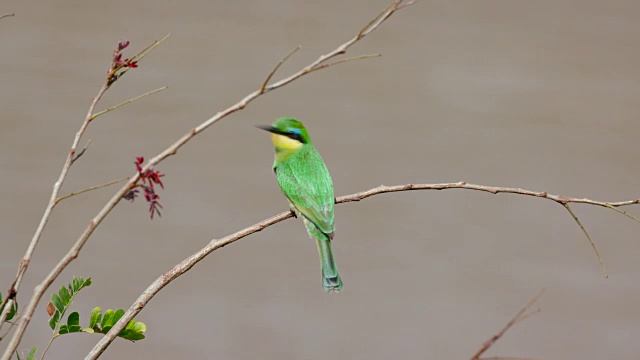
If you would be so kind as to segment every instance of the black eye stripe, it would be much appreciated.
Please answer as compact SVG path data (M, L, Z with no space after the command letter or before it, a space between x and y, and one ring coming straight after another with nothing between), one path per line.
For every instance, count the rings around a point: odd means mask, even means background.
M294 132L289 132L285 135L290 138L298 141L302 143L306 143L303 138L302 135Z

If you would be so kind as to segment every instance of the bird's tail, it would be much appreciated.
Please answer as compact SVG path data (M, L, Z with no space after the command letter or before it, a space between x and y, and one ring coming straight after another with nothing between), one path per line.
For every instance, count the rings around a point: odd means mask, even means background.
M338 270L332 252L330 240L326 239L316 238L317 246L321 264L322 278L322 287L325 292L338 292L342 290L343 284L338 272Z

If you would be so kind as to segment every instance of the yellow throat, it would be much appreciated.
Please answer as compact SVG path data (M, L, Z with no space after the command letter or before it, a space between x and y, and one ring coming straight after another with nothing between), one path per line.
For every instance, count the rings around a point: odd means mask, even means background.
M271 135L272 141L277 151L287 151L296 150L302 147L304 145L300 141L292 139L286 136L278 134L272 133Z

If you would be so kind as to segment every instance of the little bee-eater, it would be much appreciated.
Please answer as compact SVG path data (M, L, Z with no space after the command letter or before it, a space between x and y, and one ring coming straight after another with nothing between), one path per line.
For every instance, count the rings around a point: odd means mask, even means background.
M273 169L282 192L287 197L291 209L297 217L302 219L310 237L316 240L321 265L323 290L327 292L339 292L343 287L333 255L331 247L331 241L334 235L334 193L332 179L319 153L311 142L305 126L295 118L280 118L270 126L260 126L258 127L272 133L271 137L275 148L275 160L273 164Z

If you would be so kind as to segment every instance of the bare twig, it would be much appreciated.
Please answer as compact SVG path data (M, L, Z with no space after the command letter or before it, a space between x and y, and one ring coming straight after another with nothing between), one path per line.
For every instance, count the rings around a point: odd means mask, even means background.
M8 329L0 336L0 341L6 337L11 330L16 324L16 323L20 317L20 314L16 312L15 317L16 320L11 321L7 321L10 325Z
M526 357L484 357L478 360L536 360L538 359Z
M322 64L314 68L309 70L309 73L315 71L323 69L332 66L352 61L365 59L378 57L383 56L380 54L364 54L366 55L362 55L338 60L334 62Z
M87 192L95 190L109 186L129 179L129 177L125 177L125 178L120 179L99 185L98 185L84 189L64 195L57 199L56 200L56 205L63 200L67 199L74 196Z
M102 111L96 113L92 116L91 121L92 121L99 116L114 110L120 107L140 99L149 95L151 95L166 89L168 88L168 86L164 86L157 89L148 92L143 94L127 100L121 103L114 106L108 108Z
M91 143L91 139L89 139L84 147L71 161L71 166L76 161L82 156L83 156L86 150L87 150Z
M604 274L607 279L608 275L604 265L604 263L595 244L586 229L575 214L567 203L562 204L565 208L570 214L583 232L587 238L595 253L599 261ZM614 207L607 207L616 210L618 210Z
M499 332L494 335L489 339L483 343L479 350L471 357L471 360L480 360L482 355L501 338L502 338L507 331L512 327L518 323L525 320L530 317L538 313L541 309L536 309L528 313L527 312L533 305L541 297L545 290L542 290L530 300ZM507 358L500 357L492 359L523 359L521 358ZM488 359L482 358L486 360Z
M105 93L113 83L111 80L115 70L112 62L106 77L97 94L91 101L84 120L79 129L76 133L58 179L54 184L51 195L40 222L24 255L20 261L16 277L9 290L14 296L5 299L6 305L0 316L0 328L2 326L10 308L15 301L15 296L19 288L25 273L45 227L57 202L58 196L61 188L73 163L83 154L89 144L76 156L77 147L92 118L95 107ZM61 270L61 268L54 277L45 279L45 285L40 285L35 288L33 296L17 327L16 331L2 356L1 360L9 360L15 351L24 332L29 323L38 302L53 281L57 276ZM139 60L147 54L169 36L166 36L163 40L154 42L139 54ZM46 281L50 278L50 282Z
M404 3L403 0L395 0L390 6L356 34L354 37L295 73L273 84L260 88L246 96L234 105L218 113L181 137L173 144L156 156L148 161L141 171L143 173L166 158L177 153L179 149L194 137L218 121L227 116L246 107L251 101L268 92L280 88L305 75L328 60L345 53L349 47L377 28ZM119 202L126 193L133 188L139 179L139 173L135 173L130 179L103 207L93 219L89 222L88 226L65 255L39 285L34 290L34 294L24 310L23 318L3 355L1 360L9 360L19 343L33 314L38 303L48 288L66 267L76 258L83 247L96 228ZM86 120L78 134L78 139L90 121L95 105L106 89L113 82L108 82L119 68L109 72L106 82L96 98L92 102ZM51 209L55 203L61 182L56 186L43 220L42 229L49 216ZM150 51L170 35L150 46L132 59L140 60ZM68 168L65 164L63 180ZM130 68L125 68L119 74L125 73ZM23 272L19 271L20 280ZM42 230L37 231L39 237ZM30 245L30 249L36 247ZM29 253L29 259L31 254L32 249Z
M627 212L609 204L606 204L606 208L607 207L629 218L638 222L640 222L640 219L632 215L627 213Z
M85 359L97 359L107 347L130 320L134 318L158 292L168 284L186 272L210 253L231 243L292 217L292 211L287 211L277 215L218 240L214 239L206 246L190 256L156 279L138 298L106 336L97 343ZM357 193L336 198L336 204L360 201L369 197L379 194L417 190L431 190L464 189L488 192L493 194L506 193L537 197L551 200L564 206L568 203L579 203L600 206L608 208L638 204L640 200L635 200L616 202L604 202L583 198L582 199L527 190L518 188L496 187L472 184L463 181L455 183L427 184L410 184L391 186L381 186ZM523 310L515 317L499 335L494 342L501 337L503 333L516 323L527 318L536 312L524 314L541 295L542 291L528 303Z
M0 20L7 17L11 17L15 16L15 13L10 13L6 14L0 15Z
M291 51L282 59L278 62L278 63L269 74L266 79L263 83L261 87L261 91L264 92L266 87L279 68L294 54L302 48L299 44L298 46Z

